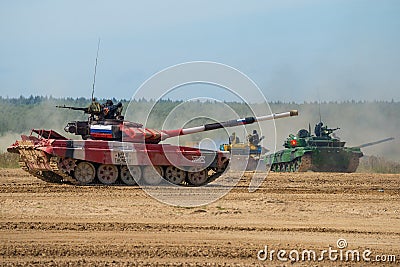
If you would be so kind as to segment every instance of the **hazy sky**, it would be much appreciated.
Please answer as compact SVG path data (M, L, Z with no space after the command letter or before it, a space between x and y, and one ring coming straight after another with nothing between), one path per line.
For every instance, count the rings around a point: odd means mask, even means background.
M178 63L197 60L214 61L227 64L243 72L256 82L269 100L293 101L326 100L400 100L400 0L360 0L314 1L310 0L276 1L170 1L55 1L51 0L23 1L0 1L0 95L12 97L35 95L52 95L58 97L90 97L98 37L102 38L96 80L96 97L130 98L135 91L147 78L165 68Z

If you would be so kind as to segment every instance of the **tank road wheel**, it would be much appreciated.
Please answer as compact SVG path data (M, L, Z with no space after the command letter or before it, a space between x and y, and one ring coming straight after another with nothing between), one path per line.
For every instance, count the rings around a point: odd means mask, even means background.
M97 172L97 176L100 182L104 184L109 185L115 183L118 177L118 168L114 165L108 164L104 164L99 166Z
M275 172L279 172L279 164L275 164L273 165L274 171Z
M282 170L282 163L278 163L280 164L277 164L277 172L281 172Z
M286 163L282 163L281 168L281 172L286 172L286 167L287 167Z
M288 172L289 170L289 164L287 163L283 163L282 167L282 171L284 172Z
M148 165L150 166L145 166L142 171L142 178L145 183L149 185L157 185L161 183L163 179L163 170L161 166L156 166Z
M79 184L83 184L82 185L91 183L94 179L96 174L95 167L89 162L80 162L75 168L74 173L74 177L78 182Z
M135 181L139 181L141 179L142 175L142 171L140 167L138 166L132 166L128 168L128 166L122 166L120 176L122 181L127 185L135 185L138 183ZM132 171L133 175L132 177L131 173ZM134 178L135 176L136 180Z
M185 171L174 166L168 166L165 171L165 176L164 174L165 179L174 184L178 185L182 183L185 179L187 174L186 171Z
M294 163L293 164L293 172L298 172L300 165L300 160L299 159L295 159Z
M289 172L293 172L293 162L288 162L288 166L287 171Z
M277 172L277 164L272 164L271 168L270 169L271 171L276 172Z
M76 166L75 160L71 158L63 158L58 164L58 168L62 170L65 173L71 173L71 172Z
M196 186L200 186L206 183L208 179L208 175L207 169L206 169L199 167L192 167L188 170L187 181L190 185Z
M281 172L285 172L285 163L280 163L280 167L279 171Z
M291 162L287 162L286 165L286 172L292 172L292 163Z
M271 167L269 169L267 164L267 172L269 170L275 172L275 165L273 164L269 166Z
M273 165L274 169L274 172L279 172L279 164L275 164Z
M296 159L294 159L290 164L290 171L292 172L296 172Z

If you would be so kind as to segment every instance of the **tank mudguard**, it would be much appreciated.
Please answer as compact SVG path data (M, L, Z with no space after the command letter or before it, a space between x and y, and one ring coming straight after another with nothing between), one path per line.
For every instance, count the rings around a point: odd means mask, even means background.
M344 148L346 152L351 153L357 154L360 157L364 156L363 155L363 153L359 147L348 147Z
M267 155L265 158L265 163L269 165L270 165L274 163L286 162L290 162L297 158L299 158L305 155L305 154L313 151L312 149L304 148L294 148L292 149L287 149L279 151L273 154Z

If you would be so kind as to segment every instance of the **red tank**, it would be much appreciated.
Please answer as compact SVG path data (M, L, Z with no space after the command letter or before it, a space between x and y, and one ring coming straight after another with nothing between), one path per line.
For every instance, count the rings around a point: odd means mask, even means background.
M201 186L209 183L219 177L228 168L230 157L229 152L203 149L159 143L167 138L223 128L249 124L260 121L282 118L297 115L297 111L288 112L259 117L249 117L242 119L204 125L190 128L170 130L159 130L144 128L141 124L126 121L122 119L100 119L89 112L84 108L71 108L79 109L91 114L88 121L76 121L68 123L64 130L82 136L83 140L75 140L69 139L53 130L44 130L32 129L30 136L22 135L20 139L8 148L8 152L21 154L19 163L21 168L38 178L47 182L58 183L70 183L79 185L94 184L99 183L109 185L122 182L127 185L134 185L138 182L150 185L158 185L164 180L177 185Z

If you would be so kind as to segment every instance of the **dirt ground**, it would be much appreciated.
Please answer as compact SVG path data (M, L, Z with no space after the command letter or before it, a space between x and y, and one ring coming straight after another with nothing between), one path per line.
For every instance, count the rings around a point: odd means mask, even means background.
M302 173L298 174L270 174L256 192L248 192L249 174L242 178L234 189L222 198L210 204L199 207L189 208L169 206L151 198L140 187L113 186L80 186L47 184L20 170L0 169L0 264L6 266L28 265L61 266L95 265L100 266L152 266L157 265L186 266L252 266L256 265L283 266L400 266L400 175L366 174L357 173L351 174ZM360 261L353 260L348 250L360 252ZM313 250L316 254L316 260L311 260L305 252ZM342 247L344 242L337 244L338 239L345 239L348 246ZM323 254L323 250L331 251L331 260L328 253ZM394 263L391 255L397 256ZM267 245L267 256L263 251ZM218 188L219 179L214 182ZM322 253L323 259L318 261Z

